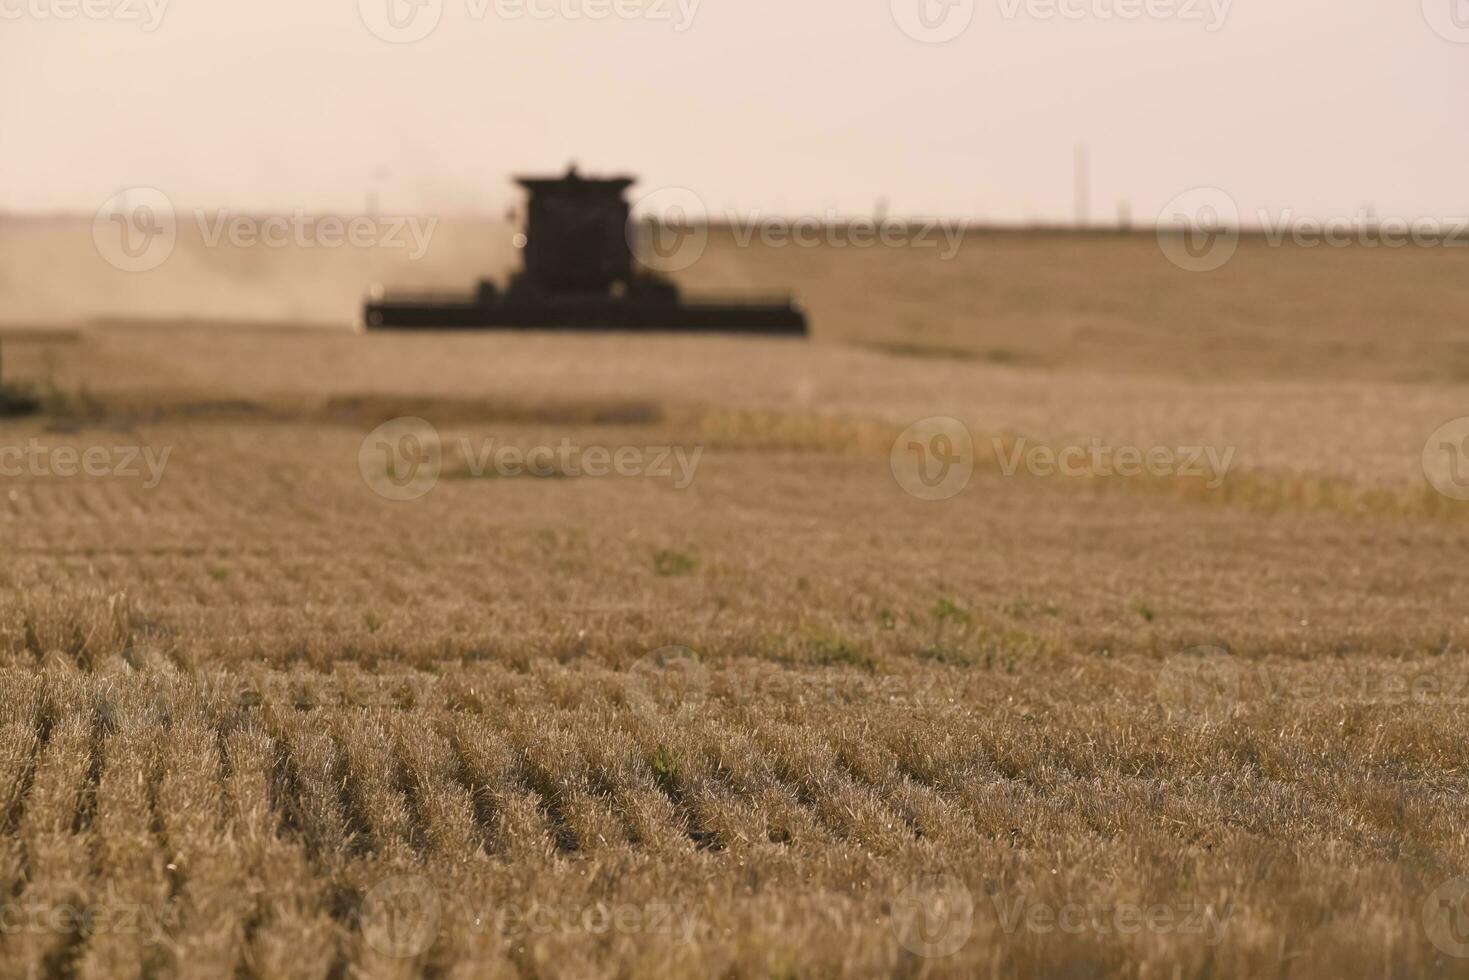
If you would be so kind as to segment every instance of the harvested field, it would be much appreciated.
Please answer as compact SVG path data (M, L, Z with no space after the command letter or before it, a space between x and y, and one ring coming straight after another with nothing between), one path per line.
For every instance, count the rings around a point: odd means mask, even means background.
M8 888L0 959L15 976L838 976L1469 976L1444 906L1469 864L1463 820L1469 763L1461 722L1469 696L1469 505L1435 492L1422 469L1425 440L1467 404L1460 345L1449 328L1464 287L1443 253L1243 251L1222 278L1179 273L1142 237L985 235L951 261L903 254L934 287L909 293L867 267L876 253L719 251L695 268L715 286L794 283L816 317L811 343L702 338L512 335L380 337L280 321L275 328L210 325L189 296L155 319L4 339L7 373L49 393L41 415L0 420L0 442L21 465L0 478L0 871ZM903 469L900 432L931 415L957 418L973 437L973 478L948 500L920 500ZM1047 475L1016 452L1104 446L1213 450L1224 472ZM419 446L377 426L408 415L432 426L435 480L418 483ZM632 461L594 476L593 452ZM522 464L541 448L556 462L538 474Z

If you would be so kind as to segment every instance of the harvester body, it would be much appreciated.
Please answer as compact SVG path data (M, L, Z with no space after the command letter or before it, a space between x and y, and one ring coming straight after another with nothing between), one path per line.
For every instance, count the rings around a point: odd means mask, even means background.
M521 243L523 268L514 274L503 293L492 280L482 280L473 294L461 296L388 296L368 301L364 310L366 327L375 330L524 329L706 331L806 335L806 315L786 297L685 298L671 281L637 261L632 244L631 210L624 193L635 182L628 177L586 178L571 168L563 178L518 178L529 197Z

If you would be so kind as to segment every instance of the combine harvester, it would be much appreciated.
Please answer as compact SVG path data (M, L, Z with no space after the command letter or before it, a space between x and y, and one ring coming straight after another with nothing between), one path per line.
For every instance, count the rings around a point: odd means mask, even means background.
M565 329L570 330L707 331L803 336L808 332L805 314L788 299L753 301L724 299L684 300L675 284L652 270L640 268L631 245L630 208L623 194L635 181L630 178L584 178L572 167L562 178L518 178L530 197L523 239L524 269L514 275L503 294L491 280L482 280L473 296L374 296L365 306L364 322L369 330Z

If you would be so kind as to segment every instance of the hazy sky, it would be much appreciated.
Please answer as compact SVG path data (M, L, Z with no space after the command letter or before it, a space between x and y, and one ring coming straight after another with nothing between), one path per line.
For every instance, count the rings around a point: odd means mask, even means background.
M1469 0L450 0L173 0L0 0L0 209L93 211L120 188L154 185L182 206L357 212L375 186L384 211L500 210L514 197L508 173L559 169L573 157L586 169L640 173L645 189L677 184L694 190L714 212L755 208L789 213L866 212L883 196L895 211L1013 220L1070 218L1074 145L1091 147L1093 218L1111 220L1124 198L1141 221L1180 191L1203 184L1225 188L1248 213L1259 207L1331 215L1373 204L1380 215L1469 215ZM428 35L411 44L383 41L393 23ZM948 42L927 44L904 31L947 33L969 24Z

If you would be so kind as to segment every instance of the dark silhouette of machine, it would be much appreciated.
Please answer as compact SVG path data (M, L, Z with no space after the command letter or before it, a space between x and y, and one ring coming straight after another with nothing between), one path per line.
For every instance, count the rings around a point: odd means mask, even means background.
M523 240L523 269L513 275L504 293L491 280L482 280L473 296L389 296L371 299L364 308L367 329L426 330L512 328L538 329L710 331L806 335L806 315L785 296L777 299L683 298L674 283L634 256L630 207L624 195L633 178L586 178L571 167L563 178L517 178L529 196ZM654 255L686 243L686 236L699 232L684 221L655 227Z

